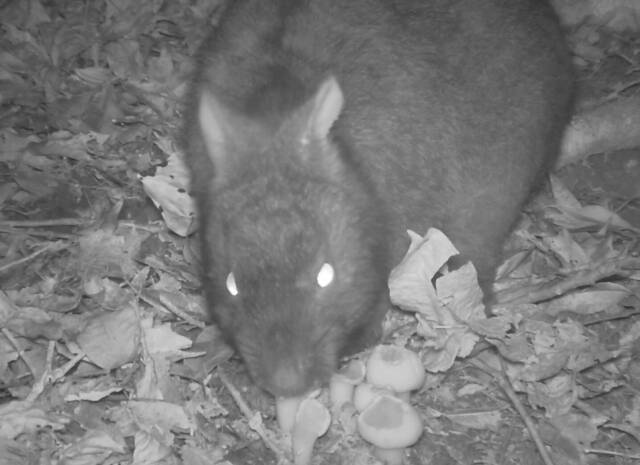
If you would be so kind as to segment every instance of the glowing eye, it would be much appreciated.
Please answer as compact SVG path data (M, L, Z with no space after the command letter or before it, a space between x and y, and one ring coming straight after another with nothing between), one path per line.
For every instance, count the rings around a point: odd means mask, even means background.
M238 295L238 291L235 278L233 272L230 272L227 277L226 280L226 287L229 294L233 296L237 296Z
M317 275L317 284L322 288L326 287L332 283L335 275L334 269L330 263L324 263L321 267Z

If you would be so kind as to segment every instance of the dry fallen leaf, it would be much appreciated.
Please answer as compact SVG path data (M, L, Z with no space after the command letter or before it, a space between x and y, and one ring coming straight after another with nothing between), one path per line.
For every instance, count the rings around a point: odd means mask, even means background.
M562 311L585 315L601 312L606 312L613 313L619 310L618 303L623 299L633 293L626 287L616 283L599 283L588 289L574 291L552 300L547 304L543 306L545 313L552 315L556 315Z
M437 279L434 288L431 281L451 256L459 254L457 250L440 230L431 228L423 238L410 231L411 244L407 253L401 262L392 272L389 279L390 296L393 303L403 309L416 312L418 323L418 334L425 339L424 346L421 356L425 369L432 372L440 372L449 369L457 357L467 357L480 337L468 326L471 321L486 319L481 291L478 284L476 271L471 264L465 264L457 270L445 273Z
M570 192L561 182L558 178L551 176L550 179L556 205L552 205L545 208L545 216L552 222L561 227L571 230L592 227L606 227L619 230L639 231L613 211L603 206L597 205L591 205L583 206Z
M412 231L408 231L411 242L408 250L401 262L390 272L389 283L390 297L393 304L407 311L426 312L430 308L437 307L437 298L431 280L450 257L459 253L453 245L441 231L431 227L423 237Z
M169 155L167 166L158 168L154 176L145 176L140 178L145 191L159 209L169 229L181 236L185 237L194 232L197 227L194 199L189 194L189 175L181 156L177 153L177 149L167 140L160 140L157 145Z
M126 445L121 438L115 438L105 431L97 430L89 430L81 437L66 447L61 451L60 458L62 462L77 465L93 465L104 461L114 454L124 454L126 450Z
M137 311L132 304L119 311L101 313L90 320L86 328L78 335L77 343L90 361L107 371L118 367L133 360L139 352L140 332L140 326L138 320Z
M14 439L22 434L35 432L46 426L55 431L63 429L70 419L51 413L47 413L43 409L33 406L30 402L14 401L0 406L0 437Z

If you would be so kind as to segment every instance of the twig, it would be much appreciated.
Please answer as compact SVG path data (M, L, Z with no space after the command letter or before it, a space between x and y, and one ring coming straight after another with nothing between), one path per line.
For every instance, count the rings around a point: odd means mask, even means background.
M15 266L17 266L31 260L44 253L49 251L56 252L62 250L68 246L67 244L60 241L50 243L38 250L34 252L27 256L9 263L0 266L0 272L3 272Z
M10 221L0 221L0 227L22 228L25 227L39 227L62 226L80 226L87 225L88 221L83 219L69 218L63 218L59 219L39 220Z
M217 370L219 378L231 395L242 413L248 421L252 429L259 435L266 445L278 458L279 463L288 463L284 453L278 445L278 444L271 439L275 434L266 428L262 423L259 413L253 411L247 404L238 390L228 378L223 370L219 366ZM256 417L258 418L256 422Z
M37 370L31 363L28 356L25 353L17 339L14 338L13 335L9 329L2 327L1 332L18 353L18 355L24 362L34 378L36 377ZM6 320L10 320L13 316L19 312L11 299L0 289L0 325L4 325Z
M56 369L52 369L55 345L55 341L50 341L48 347L45 369L41 376L34 384L30 393L25 400L25 402L33 403L44 390L47 385L52 384L62 378L86 356L83 352L75 356L62 366Z
M180 318L193 326L200 328L204 328L206 325L205 323L192 317L188 314L177 307L171 302L165 299L164 301L151 296L149 292L144 290L139 293L139 296L142 300L158 310L165 311L173 313Z
M49 383L51 370L52 370L53 358L54 351L55 347L55 341L49 341L46 360L45 368L40 378L36 380L33 386L31 391L25 400L25 402L29 403L33 403L37 398L44 390L45 386Z
M126 228L153 233L157 233L167 229L165 225L163 228L163 226L152 223L150 224L138 224L133 221L125 220L118 222L118 228Z
M619 452L605 450L599 449L584 449L585 454L595 454L612 456L628 458L634 460L640 460L640 455L636 455L626 454Z
M622 259L607 260L594 268L579 270L564 279L557 281L552 281L542 286L536 286L536 289L526 288L516 290L510 289L496 293L497 301L501 304L534 303L544 301L564 294L574 289L585 286L591 285L600 280L614 275L627 276L633 273L631 269L625 271L625 268L640 267L640 262L636 259L626 257Z
M63 233L51 230L41 230L31 229L25 230L18 228L14 228L4 227L0 226L0 232L8 234L19 234L28 236L43 237L50 240L57 239L63 239L72 240L77 238L77 234Z
M18 355L24 362L34 379L38 370L31 364L29 357L26 356L24 351L21 347L19 343L13 336L9 330L3 327L1 331L6 338L16 351Z
M632 310L630 311L622 312L614 314L591 318L584 321L581 323L585 326L588 326L602 323L612 321L629 318L636 315L640 314L640 310Z
M478 368L490 374L496 381L501 388L505 393L520 416L525 424L529 433L537 448L541 457L546 465L554 465L545 445L541 439L533 419L529 416L514 390L509 380L504 374L504 368L502 373L481 362L475 358L469 361Z

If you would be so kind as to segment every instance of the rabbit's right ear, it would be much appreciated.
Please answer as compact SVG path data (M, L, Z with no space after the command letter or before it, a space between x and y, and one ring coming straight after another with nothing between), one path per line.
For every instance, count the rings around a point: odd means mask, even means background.
M311 105L304 134L302 134L303 141L321 140L329 137L329 132L341 114L344 103L344 97L341 89L336 79L332 76L323 82L310 103Z

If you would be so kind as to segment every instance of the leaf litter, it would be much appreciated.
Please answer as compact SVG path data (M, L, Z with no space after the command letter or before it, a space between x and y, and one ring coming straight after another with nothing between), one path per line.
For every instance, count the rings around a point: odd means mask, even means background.
M273 401L252 384L215 327L207 326L197 270L196 220L178 145L179 115L196 49L217 6L217 1L179 1L45 2L32 0L0 4L0 261L0 463L132 464L145 463L276 463L291 458L276 431ZM600 463L629 463L640 454L640 366L637 355L640 337L638 223L624 217L634 199L583 201L557 176L551 176L550 189L533 204L514 233L498 277L492 316L486 315L472 265L449 271L445 262L457 252L440 231L412 235L412 248L390 278L391 297L403 311L392 310L386 323L388 341L414 348L430 373L424 388L412 398L424 419L426 433L410 453L416 463L585 463L592 457ZM369 463L369 449L355 434L346 410L317 446L315 463ZM640 53L636 40L625 42L636 61ZM600 52L589 59L606 61L607 53Z

